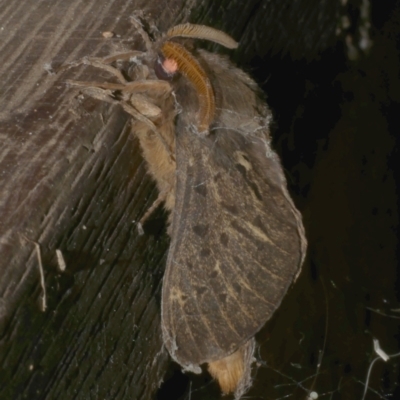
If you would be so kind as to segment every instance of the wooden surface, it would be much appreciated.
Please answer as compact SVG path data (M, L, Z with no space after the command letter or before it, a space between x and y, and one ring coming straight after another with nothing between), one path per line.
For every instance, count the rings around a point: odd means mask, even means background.
M398 98L398 76L390 69L399 62L393 51L393 25L383 23L391 18L389 11L373 23L383 31L371 56L356 66L348 66L346 40L348 31L358 40L356 30L339 28L343 7L336 1L232 1L46 0L36 1L0 1L0 268L0 399L154 399L161 381L170 378L170 387L163 386L157 398L219 398L215 387L197 377L182 380L162 346L160 327L160 292L168 243L163 212L159 210L145 227L145 235L137 235L136 222L156 197L155 185L147 178L136 140L130 131L128 116L119 108L82 96L65 85L66 79L108 80L107 73L81 67L56 75L59 65L88 56L105 56L123 50L141 48L141 41L129 19L138 9L153 18L160 32L179 22L204 23L225 30L241 41L239 50L231 56L240 64L250 64L251 72L267 91L277 124L275 143L283 158L297 203L304 212L311 246L310 263L271 324L258 337L261 347L259 369L252 396L274 399L292 392L303 398L308 387L346 399L338 384L341 375L346 377L346 364L353 368L352 382L364 379L371 358L370 336L382 331L376 325L394 332L396 327L380 320L365 324L366 306L377 308L384 296L393 306L394 248L395 200L390 162L394 144L392 122L396 113L392 105ZM326 381L321 373L316 384L293 384L314 373L326 321L326 302L331 306L326 364L332 372ZM316 278L323 270L325 282L334 282L327 295L315 287ZM46 310L43 310L43 292L36 243L39 243L46 291ZM291 383L286 392L272 392L278 376L281 383ZM62 250L67 270L60 272L55 251ZM356 348L362 337L364 341L351 361L346 359L351 348ZM359 395L364 387L356 382L348 393ZM386 267L383 280L375 266L381 263ZM101 35L108 30L115 34L109 40ZM323 115L323 123L315 123L314 115ZM377 68L372 60L388 60ZM301 374L291 366L297 363L302 365ZM286 382L278 371L294 378ZM353 11L361 4L349 1ZM396 368L380 373L392 376ZM368 296L376 301L359 303ZM391 81L388 89L382 75ZM363 114L371 117L360 124ZM349 21L359 28L361 22ZM360 107L367 102L372 108Z
M105 55L133 45L136 35L129 19L135 10L142 9L145 2L107 1L40 1L33 7L28 1L3 4L1 12L2 39L1 94L1 159L0 240L1 346L0 399L142 398L149 398L157 388L166 368L167 356L162 349L159 310L159 296L168 241L163 229L138 237L135 223L156 196L154 186L147 178L136 140L130 132L128 117L121 109L80 97L64 83L68 76L82 80L82 68L63 75L53 73L60 64L87 56ZM169 2L169 7L153 7L158 20L169 26L179 15L183 2ZM39 243L44 273L47 308L43 310L39 265L36 247L33 241ZM66 261L66 271L59 272L55 249L60 249ZM112 31L123 39L109 40L102 37L102 31ZM103 79L92 72L91 78Z

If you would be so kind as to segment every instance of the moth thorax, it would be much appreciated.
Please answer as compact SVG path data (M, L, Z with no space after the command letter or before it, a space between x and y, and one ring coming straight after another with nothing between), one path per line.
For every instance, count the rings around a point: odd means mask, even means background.
M174 76L178 70L178 65L176 61L170 58L166 58L162 55L160 54L157 58L154 69L156 75L160 80L164 80L171 81Z

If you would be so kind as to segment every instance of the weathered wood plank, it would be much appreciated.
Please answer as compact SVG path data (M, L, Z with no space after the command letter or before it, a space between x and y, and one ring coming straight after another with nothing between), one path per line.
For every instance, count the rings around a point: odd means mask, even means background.
M127 115L120 109L82 98L64 84L66 77L94 76L92 70L82 76L82 68L62 75L53 73L52 68L87 55L96 56L118 51L122 45L133 46L137 37L129 20L134 11L144 8L146 2L117 1L63 2L41 1L32 8L29 2L16 2L2 7L0 17L4 39L2 43L1 88L2 96L0 212L1 230L0 291L2 300L0 398L150 398L164 374L168 355L162 350L159 322L159 294L168 240L163 231L138 237L135 223L154 198L155 190L145 173L137 142L131 134ZM162 8L154 2L153 11L162 24L173 24L185 2L173 2ZM43 307L37 249L34 242L39 243L46 291L46 311ZM55 250L60 249L66 261L66 271L59 272ZM102 35L102 31L114 31L115 39L106 40Z

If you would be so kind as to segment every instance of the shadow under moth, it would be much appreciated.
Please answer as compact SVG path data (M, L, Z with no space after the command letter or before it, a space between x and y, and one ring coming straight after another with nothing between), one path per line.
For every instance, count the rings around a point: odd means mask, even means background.
M87 58L78 62L107 70L116 78L117 83L68 81L92 97L121 105L132 117L132 130L139 140L149 172L156 182L159 196L140 221L139 227L162 202L169 212L169 232L171 239L162 291L162 330L164 343L172 358L186 370L201 373L200 365L207 363L209 372L219 383L223 393L234 392L237 399L251 386L251 367L255 345L254 336L277 309L288 288L299 273L306 251L306 240L301 216L290 197L280 160L271 147L269 127L271 114L255 82L225 57L202 50L191 53L180 41L189 42L190 38L207 39L230 48L237 48L237 43L225 33L206 26L187 24L175 26L153 43L140 24L136 24L148 50L144 52L136 51L103 59ZM111 64L123 58L131 60L130 79Z

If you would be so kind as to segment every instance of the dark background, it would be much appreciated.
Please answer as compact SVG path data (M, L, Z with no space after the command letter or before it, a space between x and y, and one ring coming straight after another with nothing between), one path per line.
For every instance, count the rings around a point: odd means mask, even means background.
M154 20L161 32L179 22L203 23L226 31L241 42L238 50L229 55L261 84L274 115L274 144L283 161L291 193L304 218L309 244L308 256L302 273L274 316L257 336L258 346L253 388L244 397L255 399L307 398L311 390L326 399L362 399L368 369L375 356L372 339L376 338L388 355L399 353L399 304L397 262L398 209L397 205L398 147L400 86L399 73L400 6L399 2L311 0L231 1L38 1L34 6L29 0L0 2L0 91L1 95L0 210L0 399L220 399L219 390L206 373L199 376L181 373L162 348L159 313L161 284L168 242L165 227L165 214L160 209L145 226L145 235L137 236L136 222L156 197L155 185L147 178L137 142L129 132L129 118L118 108L79 95L65 86L65 79L108 80L108 74L88 68L78 68L59 75L52 72L62 64L88 56L100 56L142 46L129 18L138 9ZM387 361L377 360L371 372L366 399L392 399L399 395L400 356ZM42 312L40 278L34 242L40 243L46 287L47 309ZM62 250L68 268L62 273L57 269L55 249ZM224 52L220 47L199 43L210 50ZM110 40L102 37L104 31L115 32Z

